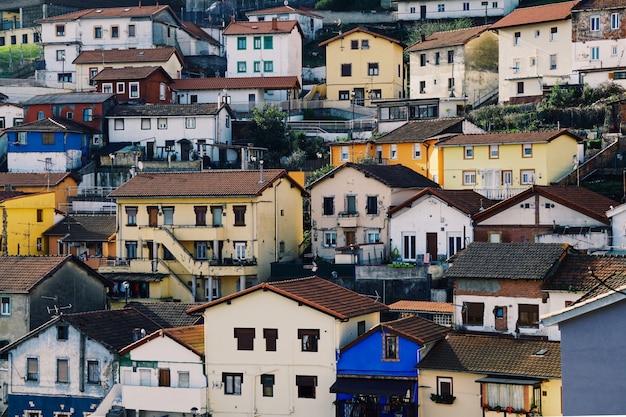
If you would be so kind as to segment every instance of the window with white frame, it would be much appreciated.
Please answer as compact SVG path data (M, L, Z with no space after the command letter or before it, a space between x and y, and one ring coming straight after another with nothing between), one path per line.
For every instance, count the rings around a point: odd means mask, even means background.
M137 82L129 82L129 98L139 98L140 95L139 90L139 83Z
M451 377L441 377L437 376L437 395L441 397L453 397L453 381Z
M166 98L166 84L164 83L160 83L159 86L159 99L161 100L165 100Z
M0 315L5 316L10 316L11 314L11 297L9 296L4 296L0 297Z
M150 130L151 128L151 119L149 118L141 118L141 129L144 130Z
M166 118L157 118L157 128L161 130L169 128L168 127L168 119Z
M375 76L379 75L379 65L376 61L376 63L368 63L368 75L371 76Z
M522 385L487 383L485 392L486 392L487 397L484 402L491 408L499 407L503 409L509 407L515 410L520 410L524 409L524 386Z
M179 371L177 372L178 378L178 382L177 387L180 388L189 388L190 386L190 375L189 371Z
M463 185L475 185L476 183L476 171L463 171Z
M556 70L557 68L557 55L555 54L551 54L549 58L550 62L550 70Z
M390 159L392 160L396 160L398 157L397 148L397 144L391 144L390 147Z
M526 185L530 185L534 184L535 180L535 174L534 170L521 170L520 173L520 184Z
M465 146L464 149L464 159L473 159L474 155L473 150L473 146Z
M368 232L367 235L367 242L370 243L375 243L380 242L380 233L376 231L377 232Z
M342 146L341 149L341 155L340 157L341 161L348 161L349 159L349 147L347 146Z
M336 232L324 232L324 246L327 247L335 247L337 244L337 236Z
M102 92L105 93L109 94L113 93L113 84L111 83L103 83L102 86Z
M495 159L499 158L499 145L490 145L489 148L489 158L491 159Z
M596 47L591 47L591 60L594 61L598 61L600 58L600 49L597 45Z
M503 171L502 172L502 184L506 186L508 186L512 185L512 181L513 179L512 175L513 175L511 170L505 170Z
M245 259L246 257L246 242L235 242L234 245L235 253L235 257L239 259Z
M618 49L617 45L612 45L611 48L611 56L614 57L618 55Z
M598 15L594 15L590 16L590 23L589 27L590 31L600 31L600 16Z
M124 130L124 119L122 118L115 118L114 121L114 130Z
M528 144L528 143L526 144L522 144L522 157L528 158L532 157L532 144Z
M421 159L422 157L422 147L421 143L415 143L413 146L413 159Z
M513 44L514 46L518 46L520 45L521 37L521 32L515 32L514 35L514 39Z
M416 261L416 237L415 233L402 233L402 249L401 247L402 260L407 261Z
M465 11L469 11L470 9L470 3L468 2L463 2L463 10Z
M437 5L438 12L445 12L445 4L441 3Z
M520 59L515 59L513 62L512 69L514 73L520 73L521 63Z
M558 28L556 27L552 27L550 30L550 35L549 39L551 42L555 42L557 40Z
M185 127L188 129L195 129L196 127L196 118L194 117L186 117L185 120Z
M612 13L611 16L611 30L618 30L620 27L620 13Z

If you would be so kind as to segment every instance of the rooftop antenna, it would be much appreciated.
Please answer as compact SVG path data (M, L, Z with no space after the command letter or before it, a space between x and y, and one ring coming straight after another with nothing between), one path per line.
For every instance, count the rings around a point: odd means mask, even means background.
M54 312L55 315L59 315L62 311L63 310L71 309L72 308L72 304L71 303L65 306L59 306L58 303L58 296L56 295L52 297L48 296L41 296L42 300L43 299L53 300L55 304L51 307L46 307L47 309L48 314L50 314Z

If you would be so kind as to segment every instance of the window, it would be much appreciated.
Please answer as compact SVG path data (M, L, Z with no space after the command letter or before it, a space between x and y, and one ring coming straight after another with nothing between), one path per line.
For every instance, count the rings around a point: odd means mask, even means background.
M354 50L358 50L359 44L358 40L351 40L351 49Z
M114 130L124 130L124 119L120 118L115 118L114 121Z
M420 94L425 94L426 82L424 81L420 81L419 84L419 90Z
M463 171L463 185L475 185L476 183L476 172L474 171Z
M517 82L517 93L519 94L523 94L524 92L524 82L520 81L521 82Z
M98 26L94 27L94 38L99 39L103 38L102 37L102 27Z
M379 75L379 64L377 63L368 63L368 75L371 76L375 76Z
M298 388L298 398L316 398L316 392L315 388L317 385L317 376L310 376L296 375L296 384Z
M109 94L113 93L113 87L112 83L103 83L101 89L103 93L105 93Z
M346 146L342 146L341 149L341 155L340 157L341 161L348 161L349 159L349 148Z
M598 61L600 56L600 54L599 47L592 47L591 50L591 60L594 61Z
M539 324L539 306L535 304L518 304L518 327L527 327L538 328Z
M376 232L368 232L367 237L367 242L370 243L376 243L380 242L380 233Z
M455 81L454 78L448 78L448 90L454 90Z
M482 391L486 393L486 397L485 402L490 408L499 406L502 408L510 407L515 410L524 409L525 400L524 399L524 386L522 385L486 383L486 389Z
M470 3L468 2L463 2L463 10L465 11L469 11L470 9Z
M151 119L149 118L142 118L141 121L141 129L144 130L150 130L151 128Z
M178 371L177 374L178 380L177 387L180 388L189 388L190 386L190 375L188 371Z
M445 4L438 4L438 7L437 5L438 12L445 12Z
M247 45L247 41L246 37L237 37L237 49L240 50L245 50Z
M420 66L425 67L427 63L427 59L426 54L422 53L421 55L420 53Z
M448 62L449 63L454 63L454 50L450 50L447 52Z
M557 68L557 55L555 54L551 54L550 57L550 70L556 70Z
M512 69L514 73L519 73L520 71L520 69L521 63L519 59L515 59L513 62L513 64Z
M266 342L266 351L276 351L277 349L277 344L276 342L278 338L278 330L276 329L264 328L263 331L263 336Z
M112 26L111 29L111 38L119 38L119 26Z
M124 94L125 92L125 83L123 82L117 82L116 85L116 93L119 94Z
M129 82L129 98L139 98L140 96L139 87L139 83L137 82Z
M42 132L42 145L54 145L55 141L53 132Z
M549 40L552 42L556 41L557 39L557 35L558 31L557 27L552 27L550 30L550 36Z
M22 37L22 43L24 44L28 43L28 34L23 34Z
M441 56L440 52L435 52L435 61L434 65L440 65Z
M126 206L125 210L127 217L127 226L136 226L137 224L137 216L138 208L135 206Z
M593 15L591 16L590 17L590 31L599 31L600 29L600 16L598 15Z
M188 129L195 129L196 127L196 118L194 117L186 117L185 120L185 127Z
M499 145L490 145L490 153L489 155L490 159L495 159L499 158Z
M138 246L137 241L126 241L125 245L126 247L127 259L136 259L137 257L137 248Z
M4 296L0 297L0 315L5 316L10 316L11 314L11 298L8 296Z
M27 132L17 132L17 142L21 145L23 145L27 143Z
M618 53L618 49L617 45L612 45L611 48L611 56L616 57Z
M265 397L273 397L273 388L275 380L274 375L270 374L263 374L260 376L260 380L262 387L262 395Z
M318 342L320 333L318 329L298 329L298 337L301 341L301 350L304 352L318 352Z
M162 130L164 130L168 128L168 119L166 118L157 118L157 129Z
M397 159L398 156L397 151L397 144L391 144L390 147L390 159L393 160Z
M464 149L464 159L473 159L474 156L473 151L473 146L465 146Z
M357 335L359 336L365 333L366 329L366 321L364 320L362 320L357 322Z
M139 369L140 379L140 386L150 386L151 384L151 370L149 369Z
M64 61L65 59L65 50L56 50L56 61Z
M324 232L324 246L327 247L335 247L337 238L336 236L336 232Z
M522 144L522 157L527 158L532 157L533 154L532 149L532 144Z
M57 326L56 331L57 329L57 340L68 340L69 334L69 326L64 324L62 324Z
M57 359L57 369L56 382L61 383L68 383L69 381L69 360L67 359Z
M504 170L506 171L502 171L502 184L506 186L508 186L512 185L512 171L508 170Z
M521 170L520 173L520 184L526 185L530 185L534 184L535 178L534 170Z
M333 215L334 213L334 197L323 197L323 215Z
M348 77L352 75L351 66L351 64L349 63L347 64L341 64L341 76L344 77Z
M100 366L99 361L95 360L88 360L87 363L87 383L92 384L99 384L100 382Z
M0 129L4 129L8 126L6 126L6 121L4 116L0 116Z
M514 39L513 44L514 46L518 46L520 45L521 33L522 32L515 32L514 35Z
M27 362L26 379L28 381L38 381L39 379L38 358L27 358Z
M234 219L234 225L237 226L245 226L245 220L246 206L233 206Z
M261 49L261 37L259 36L255 36L253 39L253 48L259 50L257 49Z
M58 73L57 78L59 83L60 82L62 83L67 82L72 82L72 73Z
M245 259L246 257L246 243L244 242L234 242L235 255L237 259Z
M377 196L367 196L366 205L366 214L373 215L379 214L378 213L378 200Z
M497 9L498 7L498 3L499 2L495 1L493 2L492 3L492 8Z
M416 12L416 7L410 7L410 12L411 14L415 14Z
M611 16L611 30L618 30L620 27L620 13L612 13Z
M195 218L195 225L198 226L206 226L206 221L207 207L205 206L194 206Z
M196 242L195 243L195 259L207 259L207 252L208 246L206 241L198 241Z
M263 38L264 44L264 49L273 49L273 36L264 36L264 40Z
M259 61L254 61L253 64L253 72L257 73L261 72L261 62Z
M273 72L273 61L264 61L263 64L264 72Z
M349 100L350 96L349 90L340 90L339 93L339 100Z
M63 24L57 24L55 27L56 32L56 36L65 36L65 25Z
M529 65L530 67L534 67L536 64L536 57L529 57Z
M397 349L398 339L396 335L384 334L383 339L384 337L384 359L389 360L398 360L398 354Z
M237 350L253 350L254 348L255 328L234 328L234 336L237 340Z
M130 24L129 26L128 24L128 36L131 37L135 37L136 35L136 27L134 24Z
M403 233L402 240L402 260L416 260L416 235L411 233L406 233L408 234Z
M362 40L361 41L361 49L365 50L369 49L369 40L365 39L364 39Z
M240 73L244 73L247 71L246 62L244 61L238 61L237 64L237 72Z
M453 396L452 378L448 377L437 377L437 395L441 396L442 397L449 397Z
M242 392L243 374L239 373L222 373L222 380L224 387L224 395L241 395Z
M358 214L356 199L356 195L346 195L345 204L345 210L347 214Z
M463 324L468 325L476 325L483 326L484 303L464 302L462 308L462 312Z
M161 100L165 100L167 96L166 93L167 88L165 83L160 83L159 86L159 99Z
M370 92L370 99L378 99L382 98L382 90L380 89L372 89Z
M17 40L16 35L11 35L10 37L10 41L12 45L13 45L17 44Z

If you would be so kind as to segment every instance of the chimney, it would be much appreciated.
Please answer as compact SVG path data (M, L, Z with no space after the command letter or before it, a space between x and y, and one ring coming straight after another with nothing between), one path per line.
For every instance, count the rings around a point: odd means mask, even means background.
M5 184L4 189L5 192L9 192L12 191L12 186L9 184Z
M420 36L421 42L425 42L426 38L425 34L421 34Z
M233 23L234 25L235 21L235 16L233 15L231 15L231 23Z
M277 22L277 18L272 18L272 23L271 30L273 30L273 31L278 29Z

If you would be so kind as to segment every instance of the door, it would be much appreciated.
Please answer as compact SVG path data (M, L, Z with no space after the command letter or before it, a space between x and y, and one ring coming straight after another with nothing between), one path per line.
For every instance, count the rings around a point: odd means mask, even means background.
M424 5L420 6L420 19L424 20L425 18L426 20L426 7L427 6Z
M448 236L448 257L450 257L462 249L462 238L461 233L457 232L453 233L449 233Z
M356 235L355 231L345 231L346 246L347 245L352 245L356 243Z
M362 106L364 105L365 92L365 88L355 88L354 91L354 104Z
M180 161L189 161L189 157L191 148L191 143L187 140L182 140L181 142L180 140L181 157Z
M426 234L427 242L427 252L430 256L430 261L432 262L436 262L437 260L438 253L437 252L437 233L428 233Z
M164 387L170 387L170 369L168 368L160 368L159 371L159 386Z
M147 209L149 217L149 222L148 226L151 227L157 227L158 225L158 214L159 210L158 206L148 206Z
M155 146L155 142L147 142L146 145L146 155L148 160L152 160L154 158Z

